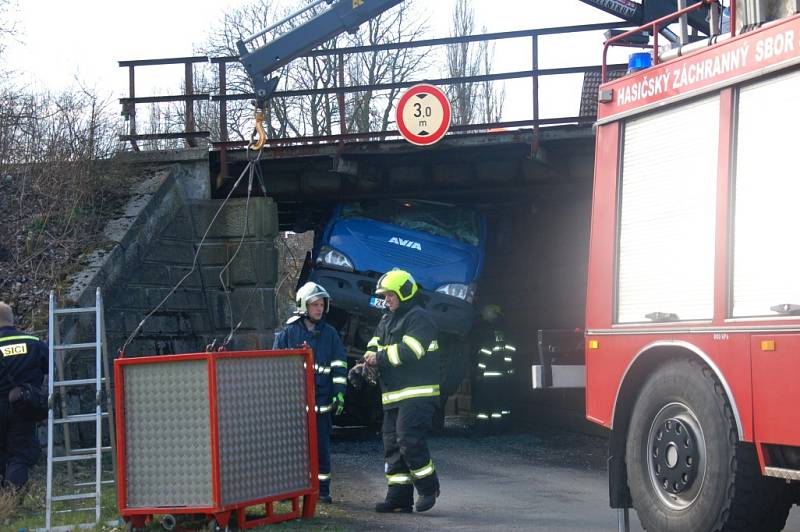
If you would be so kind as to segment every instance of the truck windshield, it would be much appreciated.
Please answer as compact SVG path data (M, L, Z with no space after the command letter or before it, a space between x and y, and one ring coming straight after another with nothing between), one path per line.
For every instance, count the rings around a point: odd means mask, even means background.
M403 200L373 200L367 201L348 202L342 205L341 218L355 218L373 220L391 224L407 229L424 232L437 236L457 240L475 246L479 244L479 231L476 211L470 208L435 202Z

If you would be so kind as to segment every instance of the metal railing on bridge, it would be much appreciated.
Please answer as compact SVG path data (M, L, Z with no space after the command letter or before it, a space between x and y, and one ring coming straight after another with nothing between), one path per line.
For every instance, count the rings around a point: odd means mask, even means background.
M238 140L232 140L228 104L254 98L253 92L230 92L228 77L231 62L238 66L238 56L213 57L196 56L189 57L120 61L118 66L129 69L129 96L120 99L123 114L128 122L128 133L120 136L120 140L130 143L133 150L140 151L142 142L159 149L158 141L182 139L190 148L205 143L220 151L247 146L248 142L240 132ZM533 128L533 139L538 139L540 127L549 125L590 123L596 118L590 105L587 115L544 118L540 117L540 78L569 74L584 74L584 93L588 77L599 80L601 65L540 68L540 38L546 36L593 32L626 27L624 23L602 23L537 29L352 47L314 50L301 56L308 58L326 56L335 60L338 75L334 77L332 86L308 89L283 90L274 93L273 99L335 95L339 114L338 133L308 135L298 134L268 139L267 145L318 144L379 140L401 136L398 130L348 132L345 114L345 94L408 88L422 80L372 84L348 85L344 82L346 59L354 54L427 47L444 47L466 43L493 42L524 38L530 39L531 64L529 69L476 75L423 80L441 86L492 82L529 78L531 82L531 117L526 119L454 125L449 128L451 132L487 131L492 129ZM136 96L136 68L183 64L183 94ZM149 133L138 133L137 128L137 106L162 103L182 104L180 131L174 131L176 125L162 126L148 124ZM211 90L199 91L194 70L197 65L210 65L215 82ZM195 106L199 104L215 106L213 126L199 131ZM609 70L624 70L628 65L608 65Z

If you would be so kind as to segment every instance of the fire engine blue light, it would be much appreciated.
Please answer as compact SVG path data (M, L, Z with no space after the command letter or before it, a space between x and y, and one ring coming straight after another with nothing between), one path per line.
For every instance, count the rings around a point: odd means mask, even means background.
M649 52L638 52L630 55L628 65L628 72L630 73L634 72L648 68L652 66L652 60L651 56Z

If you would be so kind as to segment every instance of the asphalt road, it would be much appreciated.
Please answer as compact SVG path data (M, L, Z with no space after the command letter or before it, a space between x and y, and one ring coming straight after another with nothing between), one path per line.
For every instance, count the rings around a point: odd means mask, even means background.
M449 426L444 434L433 437L430 442L433 458L441 479L442 493L435 507L427 513L381 515L371 511L374 504L385 495L381 443L377 436L360 431L337 433L332 444L333 477L332 490L335 503L328 513L322 506L320 510L329 515L331 530L390 530L394 531L459 530L617 531L616 511L608 508L605 463L606 451L604 438L554 429L531 429L503 435L476 437L468 427ZM800 511L795 506L785 530L800 530ZM642 531L634 511L631 511L631 531Z

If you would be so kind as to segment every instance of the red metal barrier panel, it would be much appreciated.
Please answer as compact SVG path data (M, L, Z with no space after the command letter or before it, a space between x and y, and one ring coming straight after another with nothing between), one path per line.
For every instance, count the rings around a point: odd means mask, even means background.
M118 502L120 514L135 527L141 527L156 514L203 514L225 528L234 512L240 527L244 528L301 517L313 517L318 492L314 395L313 356L310 350L228 352L123 358L115 360L115 399L118 416L116 427L118 451ZM290 499L292 509L287 513L275 514L271 503ZM264 505L263 516L247 519L246 508ZM305 498L301 512L299 498Z

